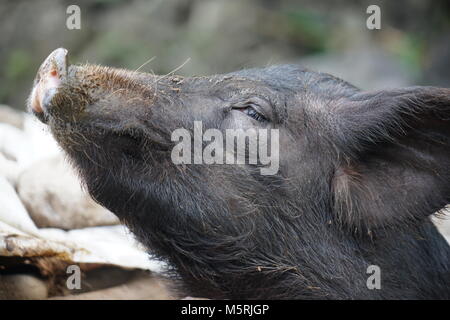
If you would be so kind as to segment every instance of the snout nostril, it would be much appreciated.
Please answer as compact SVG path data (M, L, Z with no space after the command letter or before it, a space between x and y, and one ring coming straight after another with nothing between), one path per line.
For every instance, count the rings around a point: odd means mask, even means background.
M44 113L51 104L52 99L57 93L62 84L66 79L68 66L67 59L68 51L62 47L53 51L45 60L39 68L35 83L30 99L30 108L36 113Z

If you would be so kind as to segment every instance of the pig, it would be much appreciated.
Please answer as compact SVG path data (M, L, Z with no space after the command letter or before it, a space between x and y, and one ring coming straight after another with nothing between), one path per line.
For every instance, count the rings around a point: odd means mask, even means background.
M184 292L192 296L223 299L450 299L450 246L429 219L432 214L444 208L450 201L450 89L420 86L367 92L329 74L314 72L296 65L283 65L243 70L222 75L188 77L150 74L94 65L69 65L66 49L60 48L50 54L38 71L28 103L30 111L46 124L74 167L93 199L117 215L152 255L168 263L168 274L181 281ZM192 133L196 120L204 130L251 129L276 129L278 133L279 167L274 174L262 175L260 162L239 164L174 163L172 153L177 142L172 139L173 131L182 128Z

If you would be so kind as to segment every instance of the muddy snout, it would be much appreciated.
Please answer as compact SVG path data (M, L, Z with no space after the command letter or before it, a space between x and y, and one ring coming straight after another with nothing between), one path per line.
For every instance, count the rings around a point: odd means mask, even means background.
M31 110L38 118L42 119L50 106L52 99L59 89L67 74L67 57L68 51L63 48L58 48L51 53L45 60L39 68L29 100L29 107Z

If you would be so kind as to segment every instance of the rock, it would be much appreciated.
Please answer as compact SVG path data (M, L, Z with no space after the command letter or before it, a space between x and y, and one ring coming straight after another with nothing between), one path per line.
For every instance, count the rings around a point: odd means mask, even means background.
M12 186L4 177L0 177L0 221L19 230L32 235L37 235L38 231L34 223L30 218L26 210Z
M67 229L76 229L104 225L111 225L116 224L120 221L113 214L93 201L87 193L82 189L79 181L72 169L64 160L62 156L57 156L52 158L39 161L32 165L20 174L17 184L18 193L33 220L39 228L49 227Z
M126 269L115 266L100 266L93 264L89 265L84 265L79 269L82 270L80 285L80 289L74 288L71 289L67 287L67 279L64 283L64 289L63 293L64 295L85 293L95 291L102 290L126 284L131 281L140 276L143 278L149 278L150 272L141 270L131 269Z
M33 157L32 152L32 148L31 143L23 131L9 124L0 123L0 152L9 160L17 162L19 165L24 164L29 162L29 159Z
M47 127L34 118L29 115L25 115L23 118L23 130L19 129L11 124L0 123L0 154L9 161L14 161L17 165L20 172L39 160L55 156L62 153L61 152L56 142L49 132Z
M14 274L12 275L0 275L0 300L35 300L46 299L48 296L48 289L46 283L40 279L34 276L25 274Z
M69 295L67 296L52 297L51 300L131 300L164 300L175 299L168 290L163 280L150 275L140 275L125 284L101 290L80 294Z
M449 244L450 244L450 206L447 206L447 209L442 211L439 215L436 215L432 217L432 221L436 226L439 231L446 239Z
M1 123L5 123L13 126L19 129L22 129L23 127L24 118L24 114L6 105L1 105L0 103L0 121Z
M11 185L15 186L18 176L20 172L21 171L19 166L15 161L9 160L1 153L0 154L0 176L2 176L6 178L11 184Z
M40 160L56 156L61 154L61 150L57 144L57 143L51 134L48 127L39 121L33 116L27 114L24 119L24 131L31 146L32 154L30 160L25 164L31 164Z
M95 227L65 231L60 229L52 228L48 228L38 229L42 238L47 240L47 245L52 251L55 244L63 244L68 247L76 248L69 256L74 262L81 263L87 263L111 265L115 265L124 268L148 270L157 273L161 273L167 270L168 266L160 260L150 257L143 245L136 241L130 230L123 225L117 225L113 226L105 226ZM0 251L1 249L1 240L0 242Z

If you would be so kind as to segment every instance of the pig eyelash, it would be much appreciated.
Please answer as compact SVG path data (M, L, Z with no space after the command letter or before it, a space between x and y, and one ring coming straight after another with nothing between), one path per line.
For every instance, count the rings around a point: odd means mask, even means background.
M267 119L252 106L251 105L248 105L243 107L238 107L232 108L239 111L240 111L244 113L248 116L260 122L264 122L268 121Z

